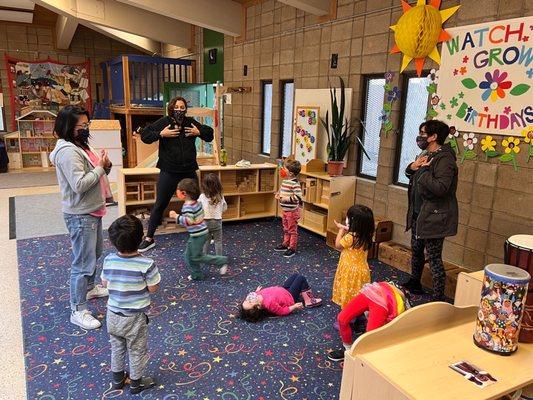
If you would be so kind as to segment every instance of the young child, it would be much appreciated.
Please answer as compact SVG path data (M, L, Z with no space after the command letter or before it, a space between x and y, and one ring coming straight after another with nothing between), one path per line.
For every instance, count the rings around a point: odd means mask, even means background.
M367 260L367 254L372 244L374 229L374 219L372 210L366 206L360 205L354 205L347 211L346 226L334 221L339 229L334 246L341 251L338 267L334 279L332 301L342 308L354 297L358 294L363 285L370 282L370 272Z
M198 200L202 205L204 212L204 218L209 232L204 247L204 254L208 254L209 245L211 239L214 240L215 248L215 254L221 256L223 251L222 242L222 215L227 209L227 204L222 193L222 185L217 174L210 173L204 177L201 184L203 193L200 196Z
M148 318L145 313L150 307L150 293L157 292L161 278L158 270L153 260L140 255L137 250L143 238L143 227L141 221L132 215L125 215L114 221L108 230L110 241L118 252L108 255L103 262L103 270L101 276L102 284L109 289L109 297L107 305L107 330L110 336L111 354L112 388L116 390L123 388L128 377L125 371L125 356L127 351L129 358L129 368L130 390L131 394L137 394L154 386L155 382L152 378L143 376L148 359L147 339L148 335Z
M284 316L304 307L315 307L322 304L322 299L314 297L305 277L299 274L295 273L288 278L282 286L275 286L264 288L260 286L253 292L249 293L243 302L240 307L240 318L249 322L256 322L260 321L269 315Z
M197 201L200 195L200 190L197 181L192 179L187 178L180 181L178 185L177 192L178 198L183 199L184 203L180 215L173 211L170 212L169 216L176 219L176 222L185 227L189 233L189 237L185 253L185 262L191 274L187 277L190 280L201 280L204 276L200 267L201 263L212 264L216 265L220 268L219 273L224 276L227 272L227 257L219 255L205 255L203 250L208 234L208 229L204 219L204 212L201 203Z
M298 222L300 218L300 206L302 199L302 193L301 186L297 177L301 170L301 166L300 162L289 159L285 161L284 166L280 171L280 175L283 180L279 191L276 195L282 209L283 238L283 242L275 248L275 251L283 251L283 257L292 257L295 253L297 245L298 235Z
M393 283L389 282L375 282L371 284L366 284L356 296L346 305L338 315L339 331L344 347L342 350L334 350L327 355L329 359L335 361L340 361L344 359L344 352L350 349L353 342L352 337L352 331L350 327L350 322L364 313L368 311L368 321L366 327L366 332L379 328L389 322L410 307L408 299L403 291Z

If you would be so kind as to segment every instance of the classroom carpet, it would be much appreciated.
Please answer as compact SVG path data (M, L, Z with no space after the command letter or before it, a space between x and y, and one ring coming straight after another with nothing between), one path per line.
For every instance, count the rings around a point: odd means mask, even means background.
M157 380L157 385L140 396L131 396L128 390L112 390L110 383L110 348L105 327L106 299L96 299L89 303L93 312L104 324L100 330L86 331L69 323L69 282L70 244L66 234L18 241L19 268L28 399L36 400L133 398L174 400L195 399L203 400L266 399L332 400L338 398L343 363L331 362L326 357L328 350L339 348L342 344L333 325L339 308L330 301L333 280L339 254L325 245L323 238L301 229L298 254L287 260L271 249L279 242L281 232L280 221L267 221L227 224L224 228L224 248L231 261L228 275L221 277L214 268L203 267L207 274L205 281L189 282L183 259L186 234L161 235L157 239L157 247L146 255L156 260L162 276L160 291L153 296L149 316L149 350L150 358L146 372ZM315 293L325 301L321 307L306 309L285 317L269 318L255 325L236 318L238 305L247 294L258 286L281 285L286 277L296 271L306 276ZM372 280L405 280L405 274L377 261L371 261ZM417 303L428 301L427 295L416 298ZM112 250L106 239L105 254Z
M46 171L42 172L13 172L0 174L0 189L31 187L52 186L58 184L55 171Z

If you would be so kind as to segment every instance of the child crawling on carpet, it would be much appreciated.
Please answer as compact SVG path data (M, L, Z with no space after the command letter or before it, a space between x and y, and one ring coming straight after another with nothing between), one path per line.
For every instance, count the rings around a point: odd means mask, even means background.
M284 282L283 286L274 286L263 288L260 286L254 291L248 294L240 307L240 318L249 322L258 322L269 316L282 316L287 315L296 310L306 307L314 307L322 305L322 299L314 297L305 276L295 273Z
M392 320L409 308L410 304L405 292L392 282L372 282L374 283L364 285L358 295L351 299L338 315L339 332L343 343L344 349L331 351L328 355L329 359L335 361L343 361L345 350L349 350L353 342L350 322L368 312L368 321L366 327L366 332L379 328Z

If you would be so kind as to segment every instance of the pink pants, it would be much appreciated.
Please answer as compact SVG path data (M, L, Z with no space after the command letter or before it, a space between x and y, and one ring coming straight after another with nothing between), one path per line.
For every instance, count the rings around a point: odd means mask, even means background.
M387 322L388 312L385 308L370 300L363 294L360 293L351 300L342 310L338 315L339 330L343 343L348 344L352 344L352 331L350 327L350 322L367 311L369 312L366 330L367 332L378 328L382 326Z
M298 236L298 222L300 218L300 208L292 211L283 211L282 219L283 231L284 235L283 240L283 245L288 247L296 251Z

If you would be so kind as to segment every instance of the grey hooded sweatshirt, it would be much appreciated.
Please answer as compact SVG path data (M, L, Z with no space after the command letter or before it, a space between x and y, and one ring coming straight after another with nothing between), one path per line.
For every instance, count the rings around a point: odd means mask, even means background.
M88 156L84 150L74 144L63 139L59 139L54 149L50 155L50 159L52 163L56 168L57 177L62 197L62 212L69 214L88 214L96 211L104 206L104 201L99 183L100 178L110 172L101 166L93 167Z

